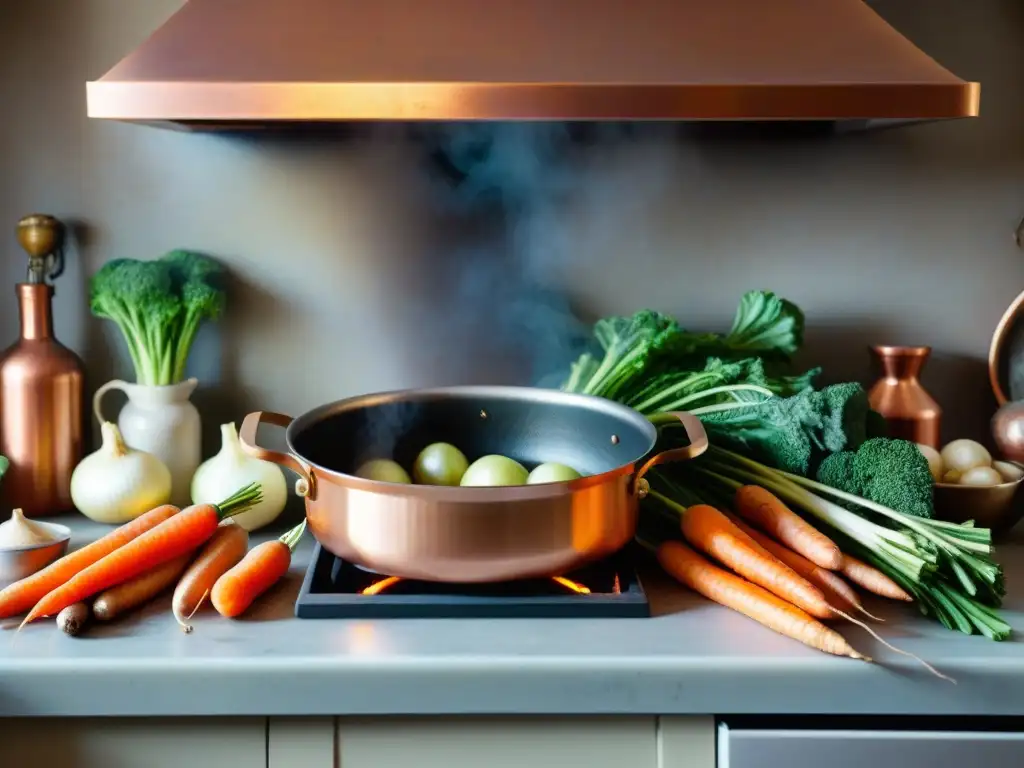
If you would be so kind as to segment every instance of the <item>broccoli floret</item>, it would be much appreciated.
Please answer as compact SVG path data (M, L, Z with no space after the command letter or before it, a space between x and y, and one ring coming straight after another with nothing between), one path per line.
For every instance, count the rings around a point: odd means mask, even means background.
M904 440L884 438L871 438L864 442L856 452L844 451L833 454L822 461L817 473L818 480L824 484L862 497L906 514L927 518L933 516L933 480L926 460L914 443Z
M116 259L105 264L90 281L90 306L94 315L114 321L121 330L134 366L138 383L148 385L168 385L184 379L184 364L196 331L203 320L216 318L223 309L224 295L219 283L221 268L216 262L204 256L183 251L175 251L156 261Z
M869 405L867 395L860 383L843 383L826 387L822 390L825 406L825 424L822 434L821 440L825 449L830 452L849 450L855 450L867 439L866 424Z
M821 463L817 472L818 481L833 488L854 494L860 494L861 490L856 481L854 469L855 455L854 451L840 451L827 456Z
M192 344L203 321L219 319L227 300L223 286L223 269L218 263L203 255L183 250L175 250L163 256L160 260L168 265L182 302L184 310L179 324L171 371L172 381L184 380L187 360Z

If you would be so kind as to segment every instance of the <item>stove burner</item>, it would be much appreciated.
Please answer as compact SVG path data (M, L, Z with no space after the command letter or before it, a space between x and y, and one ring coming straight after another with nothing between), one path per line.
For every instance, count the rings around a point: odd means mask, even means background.
M303 618L591 618L611 617L636 618L649 617L649 604L635 572L630 566L631 558L624 552L565 576L486 584L456 584L428 582L383 575L336 558L317 544L296 603L296 617Z

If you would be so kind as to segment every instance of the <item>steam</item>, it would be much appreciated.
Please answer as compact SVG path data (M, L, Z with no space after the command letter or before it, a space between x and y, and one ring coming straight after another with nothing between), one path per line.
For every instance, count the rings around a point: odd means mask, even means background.
M574 311L567 290L573 270L584 266L575 263L571 229L572 206L587 196L588 186L599 182L593 172L592 157L615 143L632 140L655 129L615 124L521 123L464 123L418 129L434 163L429 168L434 185L432 199L442 215L453 218L463 230L475 234L458 245L451 274L451 312L444 324L446 337L471 333L501 347L498 353L516 358L526 366L529 383L556 387L562 382L569 364L589 342L589 325Z

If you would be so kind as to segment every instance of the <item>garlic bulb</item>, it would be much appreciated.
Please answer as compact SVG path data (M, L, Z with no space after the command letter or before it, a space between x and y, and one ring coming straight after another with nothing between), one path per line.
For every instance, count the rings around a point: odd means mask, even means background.
M249 532L263 527L274 521L284 509L287 498L287 487L284 473L276 464L250 456L243 450L234 423L221 424L222 447L218 453L200 465L193 476L191 487L192 502L196 504L218 503L248 484L258 482L262 489L262 500L250 509L231 518L234 522Z
M72 501L77 509L94 521L110 524L119 524L127 522L157 506L167 503L171 492L171 474L166 465L153 454L127 447L117 426L109 421L101 424L102 444L98 450L82 459L73 472L70 487Z
M19 549L32 547L50 543L56 540L56 536L42 525L25 517L21 508L13 509L12 517L0 524L0 549Z

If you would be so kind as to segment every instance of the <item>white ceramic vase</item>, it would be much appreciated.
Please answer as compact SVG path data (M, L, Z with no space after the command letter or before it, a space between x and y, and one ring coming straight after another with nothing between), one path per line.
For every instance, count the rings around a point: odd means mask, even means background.
M182 508L190 504L190 487L192 478L201 461L201 420L198 411L189 399L198 384L197 378L190 378L177 384L165 386L151 386L134 384L119 380L113 380L99 387L93 396L93 408L99 424L106 421L101 408L103 396L112 390L122 390L128 399L116 420L127 446L150 453L161 459L169 469L172 477L171 503Z

